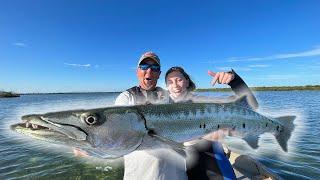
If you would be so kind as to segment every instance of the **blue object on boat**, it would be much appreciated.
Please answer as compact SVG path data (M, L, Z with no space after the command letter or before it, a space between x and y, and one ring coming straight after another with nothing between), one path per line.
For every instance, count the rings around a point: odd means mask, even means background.
M213 154L216 159L216 161L224 179L225 180L236 180L236 177L231 164L230 163L229 159L225 156L224 151L222 145L218 142L212 142Z

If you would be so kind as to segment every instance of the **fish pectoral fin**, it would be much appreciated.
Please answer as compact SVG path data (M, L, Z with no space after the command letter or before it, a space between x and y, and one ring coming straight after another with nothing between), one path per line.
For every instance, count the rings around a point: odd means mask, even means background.
M148 134L153 138L154 138L159 141L167 145L168 145L175 151L183 157L186 157L186 152L185 154L186 147L182 144L184 143L180 143L169 139L158 135L153 132L149 132Z
M258 144L259 138L258 136L247 136L243 138L251 148L256 149L258 148Z
M107 159L116 159L121 157L124 155L116 154L104 151L97 149L80 149L83 150L89 155L87 156L93 157Z

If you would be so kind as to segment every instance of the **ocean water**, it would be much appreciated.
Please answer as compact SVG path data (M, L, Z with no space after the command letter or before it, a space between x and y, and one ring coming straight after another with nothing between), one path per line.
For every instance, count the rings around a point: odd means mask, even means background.
M123 174L123 169L121 161L117 163L93 158L75 157L71 148L38 141L25 137L10 130L9 125L20 122L23 115L29 114L76 109L86 109L112 106L118 93L88 93L84 94L62 94L40 95L24 95L18 98L0 99L0 179L121 179ZM255 92L260 105L259 112L267 116L276 117L288 115L293 115L298 116L294 122L295 129L289 142L288 152L283 152L271 134L265 134L260 137L259 148L255 150L252 149L243 141L232 138L227 138L226 143L232 150L242 154L248 154L265 165L272 171L285 179L319 179L320 171L320 91L293 91L271 92ZM211 93L200 93L209 96L228 96L229 93Z

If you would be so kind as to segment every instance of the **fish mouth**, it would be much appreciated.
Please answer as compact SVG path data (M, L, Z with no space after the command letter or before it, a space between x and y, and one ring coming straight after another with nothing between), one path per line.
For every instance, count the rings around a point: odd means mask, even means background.
M51 128L36 124L28 122L23 122L25 123L18 123L10 126L11 130L18 131L28 131L33 134L43 134L45 133L50 134L57 133L61 135L63 135L63 133L61 133L52 129Z
M34 137L41 137L45 138L51 136L50 138L69 139L80 141L85 141L87 138L87 133L79 127L75 126L76 125L65 124L61 124L55 123L40 116L32 115L22 116L22 123L15 124L10 126L11 129L18 132L19 133L28 135Z
M48 127L33 123L27 121L23 123L19 123L11 126L11 129L22 128L28 129L34 131L42 130L45 131L54 131L54 130Z

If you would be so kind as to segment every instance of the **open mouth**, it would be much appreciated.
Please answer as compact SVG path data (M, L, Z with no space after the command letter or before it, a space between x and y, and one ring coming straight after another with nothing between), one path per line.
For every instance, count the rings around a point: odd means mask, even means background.
M11 129L16 132L20 134L26 135L36 139L44 140L46 141L53 142L58 139L68 139L68 136L65 134L61 132L54 130L51 128L33 123L27 122L24 122L16 124L10 126Z
M11 126L11 129L19 132L31 134L52 135L56 135L68 137L68 138L80 141L86 140L87 135L86 132L81 129L81 128L74 125L68 124L63 124L55 123L51 121L41 118L43 117L37 116L25 116L27 117L22 117L22 119L23 123L16 124Z
M12 126L12 128L17 127L35 131L37 130L54 131L58 131L56 127L60 125L56 124L55 124L47 120L44 120L41 116L33 115L22 116L22 123L18 123L18 124Z
M25 125L26 128L29 128L33 130L38 130L40 129L53 130L47 127L35 124L29 123L31 122L26 122Z
M65 137L67 136L63 133L53 129L52 128L37 124L26 121L26 122L15 124L10 126L11 129L19 133L25 134L33 136L39 136L37 135L45 136L49 136L47 135L53 136L51 135L57 136L61 136L61 137L65 136Z

